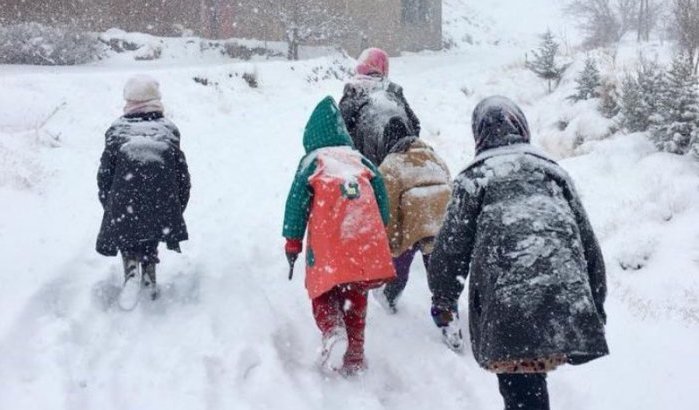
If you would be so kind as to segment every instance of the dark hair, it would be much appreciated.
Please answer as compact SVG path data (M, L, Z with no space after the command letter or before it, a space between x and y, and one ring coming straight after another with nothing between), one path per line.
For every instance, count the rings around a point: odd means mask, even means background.
M394 116L389 121L384 128L383 139L383 143L381 147L381 159L383 160L388 154L395 153L405 152L418 137L411 136L405 121L402 117Z

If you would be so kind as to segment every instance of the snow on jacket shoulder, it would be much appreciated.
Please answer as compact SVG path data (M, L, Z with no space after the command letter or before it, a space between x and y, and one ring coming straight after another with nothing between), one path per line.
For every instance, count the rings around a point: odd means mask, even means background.
M435 305L454 306L463 288L463 281L470 274L469 297L469 318L473 351L478 363L485 369L498 362L546 358L562 355L572 364L583 363L608 354L604 331L605 313L603 308L606 292L604 263L599 246L585 212L571 181L563 169L527 144L517 144L484 151L456 180L446 219L438 237L429 267L429 280Z
M128 249L138 246L144 241L165 241L171 249L177 249L178 243L188 238L186 226L182 215L189 201L190 178L185 157L180 148L180 134L174 124L159 113L147 113L124 116L117 120L105 134L106 142L97 177L100 200L105 211L97 243L97 251L105 255L116 255L119 249Z
M390 221L387 229L393 256L399 256L417 243L425 239L436 237L442 224L451 194L451 180L448 168L441 158L425 143L417 138L406 151L389 154L379 168L384 178L389 197ZM432 251L432 243L428 243L423 251L428 254Z
M420 122L405 98L402 87L382 77L358 76L345 85L342 99L340 100L339 107L346 125L355 147L366 157L378 166L383 159L379 152L384 127L393 116L399 116L405 121L410 135L419 136L420 132Z

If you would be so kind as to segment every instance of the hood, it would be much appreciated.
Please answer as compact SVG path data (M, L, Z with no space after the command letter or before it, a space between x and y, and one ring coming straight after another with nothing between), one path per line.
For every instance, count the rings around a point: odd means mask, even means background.
M328 96L319 103L314 110L306 126L303 139L303 144L307 154L320 148L335 146L345 146L354 147L340 112L333 98Z
M491 149L510 145L530 142L530 133L527 120L523 112L516 104L506 97L495 96L487 98L478 104L473 113L472 122L473 133L476 145L476 154L480 154L484 151Z
M357 74L364 75L377 75L383 77L388 76L389 70L389 56L384 50L377 48L370 48L363 51L359 56L356 68Z
M399 153L407 151L418 138L410 133L404 119L400 117L392 117L384 129L383 139L385 155L392 153Z

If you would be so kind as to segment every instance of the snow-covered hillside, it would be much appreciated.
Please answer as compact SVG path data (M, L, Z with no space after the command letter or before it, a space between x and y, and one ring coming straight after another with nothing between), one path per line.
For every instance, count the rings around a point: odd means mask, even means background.
M313 367L319 340L300 273L290 284L280 236L283 204L302 149L302 129L314 105L327 93L339 98L343 83L339 79L314 80L333 67L349 64L338 55L293 63L280 61L171 68L138 63L67 68L0 67L0 360L0 409L458 409L489 410L502 408L495 377L478 368L470 352L458 357L443 346L429 316L430 301L423 269L416 264L398 316L390 316L371 303L367 331L368 372L355 380L325 378ZM549 21L557 1L483 0L471 2L445 1L456 13L470 6L484 21L523 22L499 42L487 41L450 51L413 54L392 60L392 79L401 84L423 124L423 136L445 157L454 175L473 157L470 112L482 97L498 93L515 98L529 117L536 143L556 156L574 177L604 248L610 284L608 336L612 355L583 367L565 367L549 376L553 409L697 409L699 401L693 393L699 359L699 166L686 158L657 153L642 134L604 138L607 124L587 105L571 106L565 98L573 92L572 70L555 93L547 96L545 84L523 69L523 50L535 46L534 34L562 23ZM120 260L99 257L93 249L101 214L94 181L105 130L122 111L121 89L129 75L146 71L161 81L167 115L179 126L193 181L192 199L185 215L192 235L180 255L162 250L159 278L163 297L128 314L112 307L121 273ZM261 86L252 89L241 77L244 72L256 72ZM492 26L477 28L473 35L492 39ZM581 67L585 54L574 55L573 71ZM562 132L557 125L564 120L574 125ZM591 138L579 147L574 139L579 135Z

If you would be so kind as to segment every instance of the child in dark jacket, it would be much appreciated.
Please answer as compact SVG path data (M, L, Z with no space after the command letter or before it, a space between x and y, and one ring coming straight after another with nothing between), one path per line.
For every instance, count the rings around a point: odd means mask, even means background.
M388 80L389 70L389 58L386 52L377 48L370 48L363 51L359 57L354 78L346 84L339 106L344 120L355 147L367 158L376 165L380 165L387 153L381 149L386 146L382 140L382 132L390 119L394 117L400 117L408 128L408 133L413 136L420 136L420 122L405 98L402 87Z
M332 98L328 97L317 106L307 124L303 139L306 155L302 158L287 200L283 231L286 242L285 250L291 264L302 251L302 240L308 226L307 240L305 285L312 303L314 319L322 334L322 350L319 364L326 369L336 366L331 359L339 349L338 342L348 343L342 362L341 373L351 375L365 368L364 353L364 333L368 290L393 279L395 275L384 225L388 219L388 202L382 178L375 166L354 149L338 109Z
M476 145L476 159L457 177L445 222L438 236L429 267L429 282L433 295L432 314L436 324L444 330L456 321L458 299L469 276L469 326L474 357L483 368L497 374L506 409L544 410L549 408L546 373L565 363L581 364L609 354L604 332L606 283L603 257L588 218L571 180L563 169L529 144L529 128L524 114L514 103L504 97L492 97L480 103L474 111L472 124Z
M434 240L442 224L451 193L451 178L447 165L428 144L415 136L409 134L408 128L402 120L394 117L384 131L387 156L381 164L379 170L383 176L388 192L390 208L390 220L387 231L397 275L396 279L381 289L374 290L374 295L382 306L390 313L397 313L396 303L408 283L410 267L415 256L420 251L426 269L429 263L429 258L434 246Z
M97 251L106 256L116 256L120 251L124 266L124 298L132 300L143 286L150 287L155 298L155 268L158 261L157 247L159 242L166 242L169 249L179 251L179 242L187 240L188 236L183 214L189 200L190 178L185 157L180 148L180 134L176 126L164 117L158 81L146 76L135 76L128 81L124 90L126 104L123 115L106 131L106 142L97 177L100 201L104 209L104 215L97 241Z

